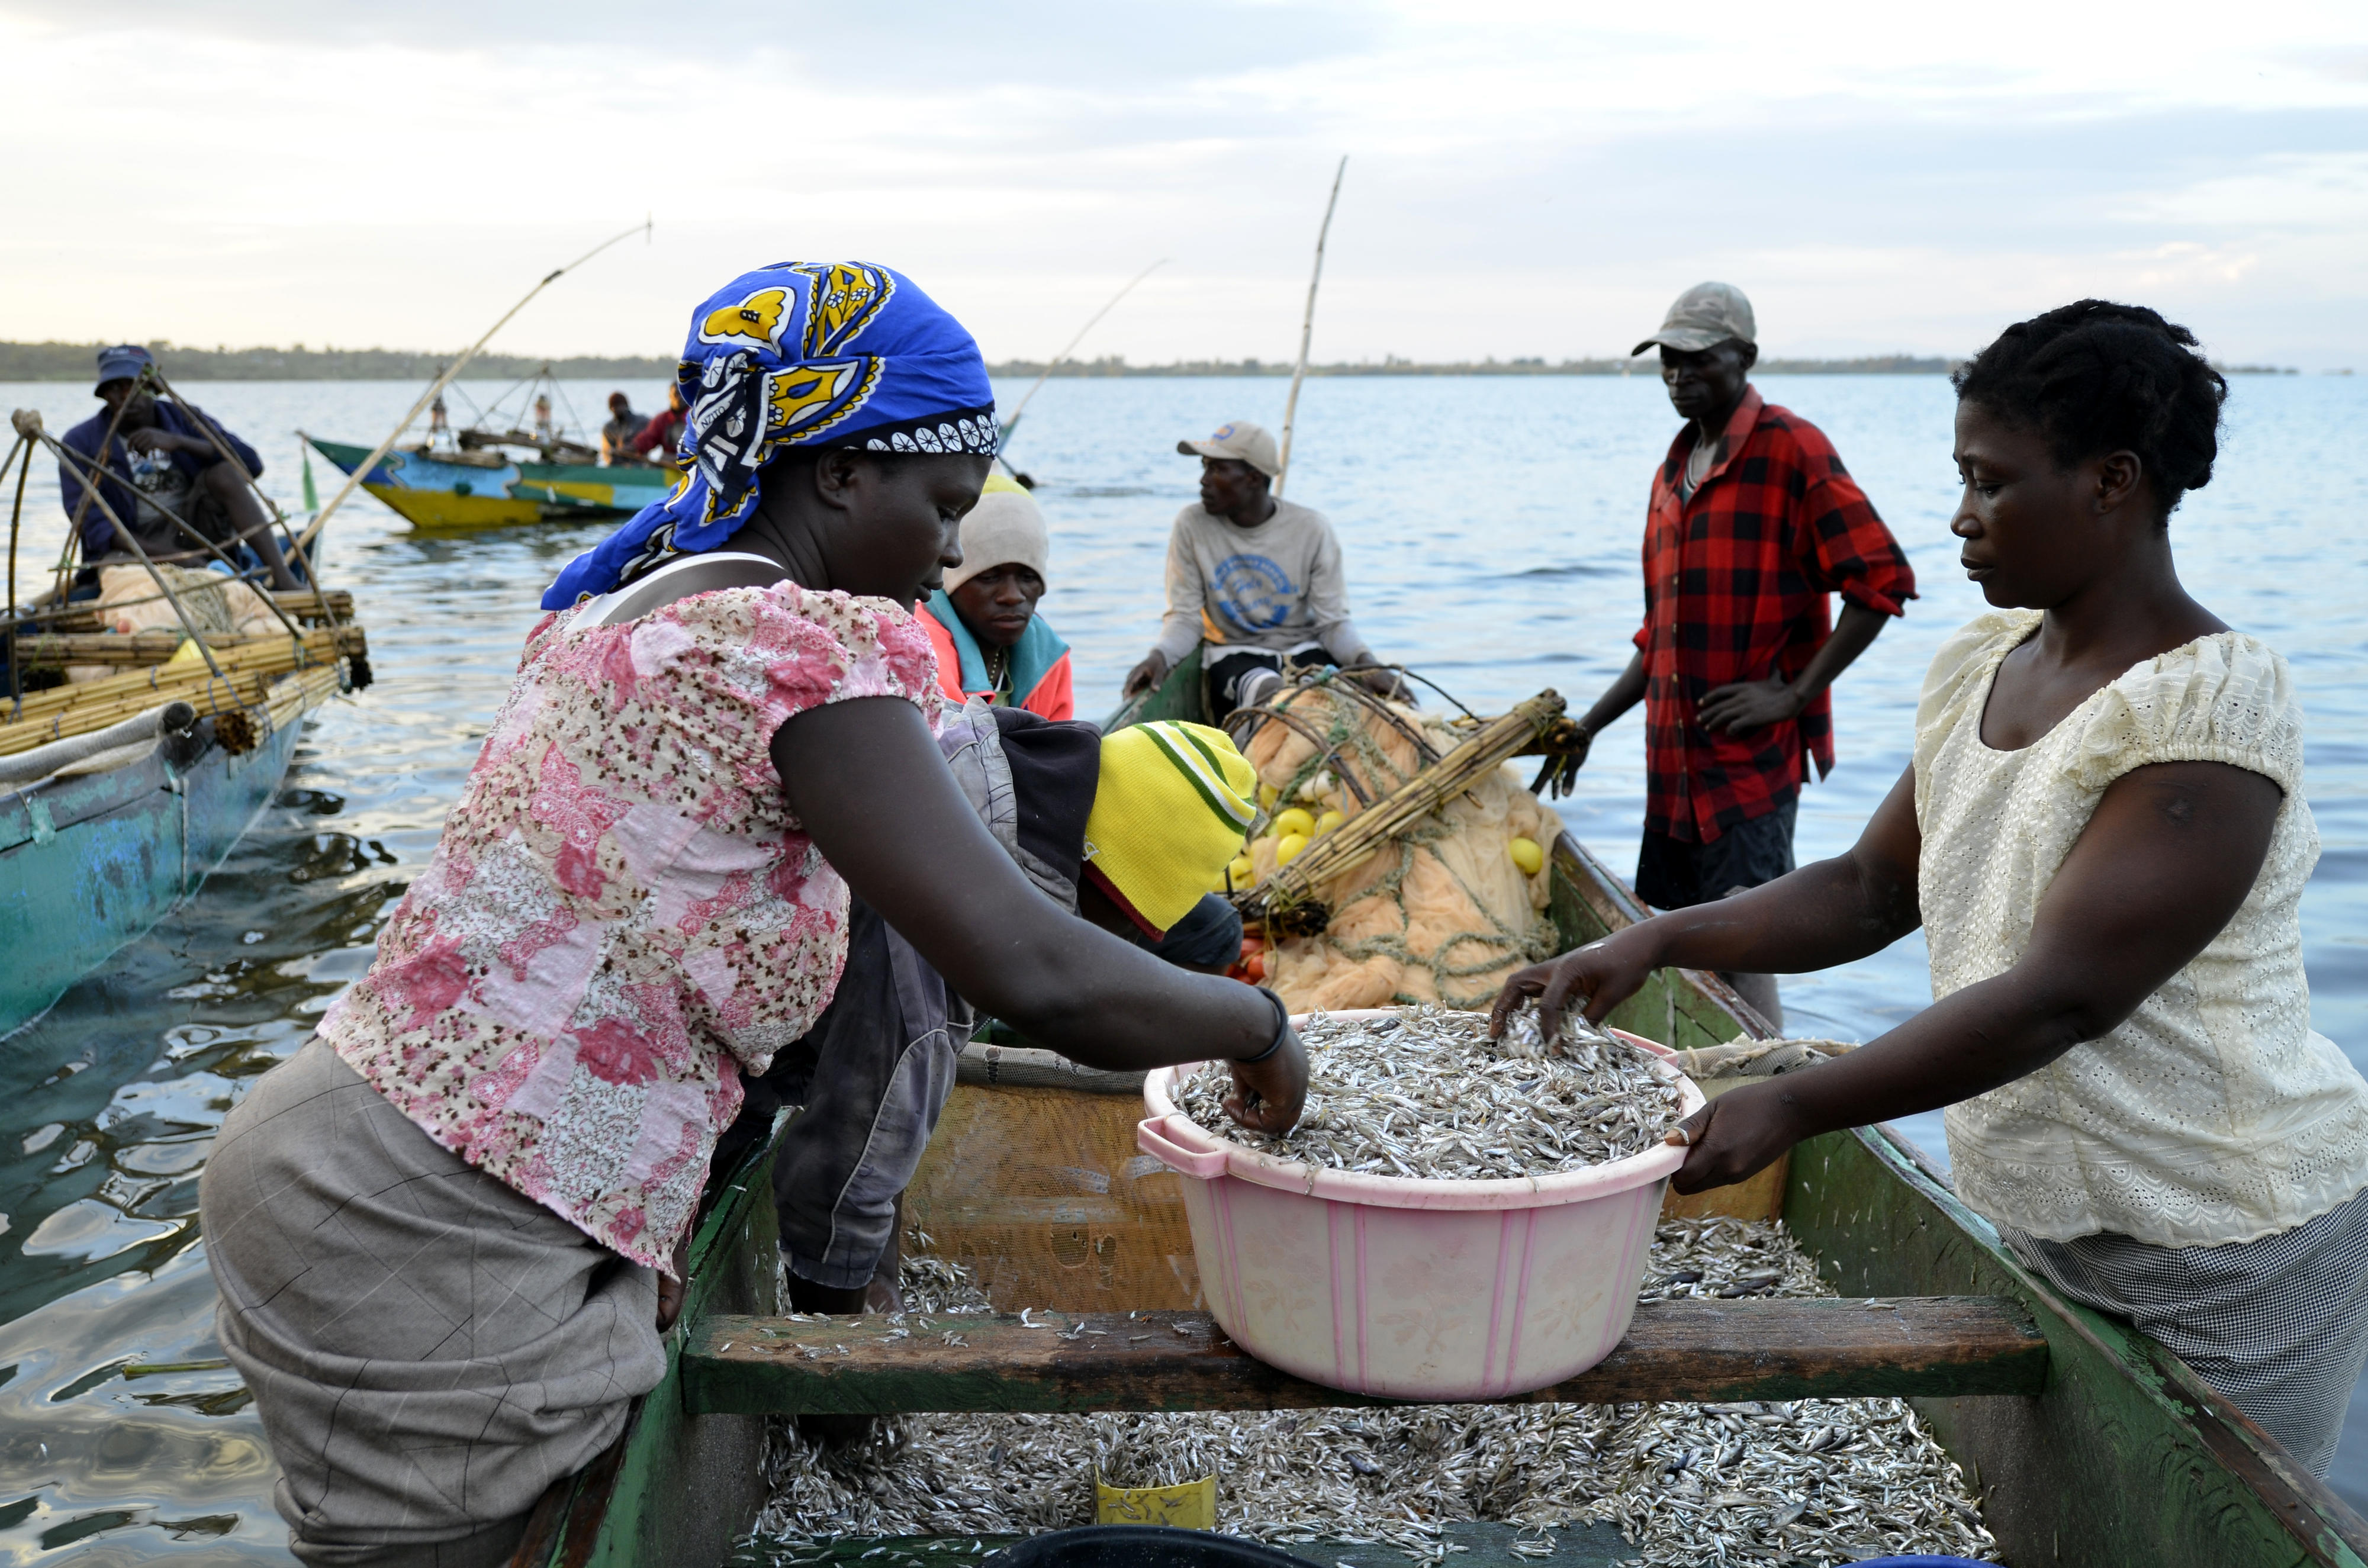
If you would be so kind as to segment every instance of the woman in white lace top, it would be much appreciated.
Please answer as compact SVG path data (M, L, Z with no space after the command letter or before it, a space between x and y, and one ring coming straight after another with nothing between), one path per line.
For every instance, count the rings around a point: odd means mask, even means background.
M2368 1083L2310 1023L2297 907L2319 845L2302 788L2302 711L2284 660L2192 598L2177 579L2168 524L2183 493L2209 481L2225 386L2185 330L2144 309L2087 300L2013 326L1958 373L1955 454L1965 489L1952 523L1966 570L1996 608L1952 636L1930 665L1918 714L1914 760L1850 851L1734 898L1663 915L1514 977L1498 1003L1499 1018L1531 995L1551 1017L1576 997L1598 1019L1661 966L1793 973L1857 960L1921 926L1930 947L1935 1006L1846 1059L1719 1098L1672 1136L1692 1147L1675 1186L1684 1192L1741 1180L1804 1137L1943 1107L1956 1186L2025 1262L2069 1297L2127 1318L2168 1345L2318 1474L2326 1471L2368 1344Z

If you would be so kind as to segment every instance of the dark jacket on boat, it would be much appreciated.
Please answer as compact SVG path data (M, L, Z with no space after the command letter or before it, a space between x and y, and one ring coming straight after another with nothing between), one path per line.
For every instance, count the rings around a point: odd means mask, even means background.
M60 497L69 519L81 510L81 559L92 562L110 552L114 546L114 527L96 501L84 508L85 485L75 464L60 461ZM254 476L260 476L264 467L256 449L200 410L161 398L154 403L155 427L171 434L208 439L199 418L211 426ZM103 461L99 495L128 526L137 525L136 495L124 475L130 471L129 452L120 433ZM68 430L61 439L63 445L85 459L99 460L99 447L113 415L104 405L92 417ZM222 460L211 450L204 453L173 452L169 460L194 482L202 472Z

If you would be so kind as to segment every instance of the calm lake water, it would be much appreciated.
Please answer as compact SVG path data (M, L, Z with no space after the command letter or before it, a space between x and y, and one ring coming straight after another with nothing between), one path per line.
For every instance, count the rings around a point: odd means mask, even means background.
M602 529L552 525L458 539L425 539L364 496L331 524L328 576L355 590L379 683L313 721L280 797L194 901L0 1050L0 1554L16 1562L289 1562L256 1422L211 1336L212 1292L196 1228L196 1187L213 1131L247 1082L297 1048L335 994L364 970L383 913L425 862L507 684L542 585ZM1640 607L1636 556L1647 477L1676 424L1655 379L1319 380L1304 391L1291 497L1327 512L1342 535L1358 619L1371 642L1485 710L1554 687L1582 710L1625 663ZM2226 621L2267 638L2291 660L2311 717L2306 786L2326 847L2303 910L2316 1027L2368 1062L2368 640L2358 607L2368 600L2368 455L2352 437L2368 414L2368 380L2247 378L2237 381L2220 473L2174 520L2185 579ZM1081 708L1102 711L1156 628L1168 521L1193 494L1194 466L1173 445L1235 415L1278 423L1284 387L1279 381L1056 381L1032 405L1011 457L1037 478L1055 541L1045 617L1076 646ZM1906 765L1919 676L1939 640L1983 607L1954 565L1949 390L1939 377L1767 377L1761 390L1826 428L1910 553L1923 595L1838 687L1839 767L1804 797L1798 839L1804 859L1839 851ZM417 394L413 385L236 383L188 389L264 453L268 485L293 510L302 491L297 430L372 442ZM1914 937L1860 965L1785 983L1793 1029L1870 1039L1930 1000L1922 942ZM1565 821L1623 873L1632 869L1644 794L1639 717L1602 736ZM52 466L39 464L27 497L19 591L42 585L63 533ZM0 407L37 406L58 432L97 406L78 385L0 386ZM2336 1477L2353 1502L2368 1506L2368 1400L2362 1400ZM567 394L588 415L611 387L576 383ZM638 407L656 404L660 385L627 383ZM1937 1116L1910 1130L1941 1153Z

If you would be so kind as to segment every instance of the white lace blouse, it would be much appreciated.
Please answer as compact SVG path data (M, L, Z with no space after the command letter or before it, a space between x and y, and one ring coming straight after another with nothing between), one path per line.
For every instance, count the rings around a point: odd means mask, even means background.
M1959 631L1933 660L1918 708L1915 757L1916 808L1922 836L1919 891L1936 1000L2009 970L2028 948L2037 906L2109 785L2135 767L2169 761L2219 761L2268 776L2285 792L2260 874L2236 915L2208 946L2108 1035L2076 1047L2044 1068L1946 1111L1950 1154L1960 1194L1993 1221L2056 1242L2106 1231L2171 1247L2248 1241L2300 1224L2368 1187L2368 1084L2329 1040L2311 1031L2297 915L2300 893L2319 853L2315 822L2301 793L2302 713L2283 659L2255 639L2233 632L2203 638L2132 668L2023 750L1997 752L1980 740L1982 715L2001 660L2037 630L2038 611L1988 613Z

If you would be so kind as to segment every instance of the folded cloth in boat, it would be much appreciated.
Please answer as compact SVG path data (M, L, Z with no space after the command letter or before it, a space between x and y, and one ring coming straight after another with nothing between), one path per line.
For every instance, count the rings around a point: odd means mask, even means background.
M210 1263L222 1296L216 1324L226 1354L245 1380L281 1473L273 1494L298 1558L313 1568L463 1568L500 1562L532 1506L552 1482L582 1467L617 1437L632 1400L659 1383L666 1363L655 1325L655 1274L597 1244L567 1221L439 1147L317 1039L259 1080L226 1119L201 1182L201 1211Z

